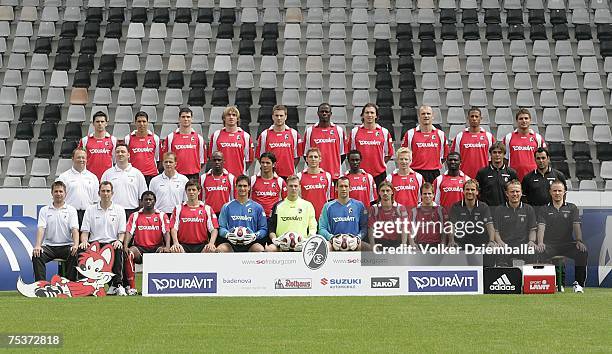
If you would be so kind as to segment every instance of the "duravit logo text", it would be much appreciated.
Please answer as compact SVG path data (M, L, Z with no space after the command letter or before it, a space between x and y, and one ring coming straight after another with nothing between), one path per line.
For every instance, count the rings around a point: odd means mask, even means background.
M478 291L478 271L409 271L408 276L409 279L408 286L408 292L474 292Z
M213 293L217 293L217 273L149 273L148 284L149 294L190 294Z

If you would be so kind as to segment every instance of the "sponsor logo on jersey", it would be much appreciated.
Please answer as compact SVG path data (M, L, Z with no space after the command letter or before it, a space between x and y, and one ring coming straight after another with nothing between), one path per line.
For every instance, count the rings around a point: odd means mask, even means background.
M342 217L334 217L331 219L335 222L353 222L355 221L355 217L349 216L346 216Z
M361 146L377 146L381 145L381 142L379 141L362 140L357 143Z
M195 149L196 147L196 145L192 144L178 144L173 147L177 150L190 149Z
M240 148L242 147L241 144L234 142L219 142L220 148Z
M300 216L290 216L284 217L282 216L280 217L282 221L302 221L302 217Z
M153 148L132 148L132 152L135 153L151 153L153 152Z
M421 142L416 142L416 147L421 148L436 148L438 147L438 143L434 142L429 142L425 143Z
M359 185L361 186L355 186L350 188L350 191L367 191L367 186Z
M261 197L274 197L278 196L278 193L274 191L255 191L255 195Z
M252 221L252 217L251 216L241 215L232 215L230 216L232 221L248 221L248 222Z
M396 186L395 187L396 191L411 190L416 190L416 186L412 185L398 185Z
M104 148L91 148L93 149L89 149L90 154L108 154L110 153L110 149Z
M181 222L186 223L200 223L205 222L205 220L204 218L194 217L182 217L181 220Z
M513 151L533 151L534 149L534 147L532 146L521 146L513 145L512 148Z
M336 140L335 138L316 138L315 140L314 138L314 143L317 144L335 144Z
M286 142L281 142L277 143L271 143L269 144L270 148L274 149L275 148L290 148L291 146L291 144Z
M140 231L159 231L160 229L161 228L157 225L138 225L137 228Z
M454 187L443 187L442 190L444 192L463 192L463 188L461 187L456 186Z
M486 148L486 144L482 143L467 143L463 144L463 147L467 149L474 148Z
M308 190L321 189L325 189L326 187L326 185L321 183L316 184L304 185L303 188L308 191Z
M228 191L228 187L226 186L208 186L206 187L205 187L207 192L220 191Z

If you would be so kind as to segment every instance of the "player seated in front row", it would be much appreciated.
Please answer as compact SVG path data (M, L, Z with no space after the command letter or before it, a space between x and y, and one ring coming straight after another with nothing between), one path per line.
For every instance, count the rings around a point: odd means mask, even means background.
M135 264L142 264L144 253L164 253L170 251L170 240L169 231L170 223L167 215L163 212L154 208L156 201L156 195L151 191L145 191L141 197L143 208L130 215L126 228L126 235L123 242L125 254L124 281L128 283L126 290L128 295L136 295L137 291L135 285ZM131 247L129 245L133 237L133 243Z
M187 196L187 202L175 207L170 223L171 227L170 231L173 244L170 250L174 253L207 253L216 251L215 243L218 233L218 221L216 216L211 207L198 199L201 188L200 184L194 179L186 183L185 188Z
M319 234L331 242L332 249L344 251L361 250L371 250L370 244L366 243L368 232L367 225L367 211L361 201L349 198L350 184L348 177L342 176L336 182L336 186L338 198L328 202L324 206L319 221Z
M424 182L420 188L421 196L421 201L416 208L412 208L409 212L409 216L413 226L414 234L410 235L416 244L431 245L443 244L454 245L454 239L444 231L444 227L445 223L448 219L448 215L445 209L434 202L434 188L432 184L428 182Z
M287 197L283 200L275 204L272 210L269 225L269 236L272 243L266 246L266 251L272 252L285 251L296 251L301 250L301 245L304 240L309 237L316 234L317 228L317 222L315 218L315 211L313 205L300 197L300 180L298 176L292 175L287 178Z
M267 221L264 209L260 204L249 199L250 187L250 178L244 174L236 178L235 187L237 194L235 199L223 205L219 218L219 235L217 248L217 252L264 252L267 241Z

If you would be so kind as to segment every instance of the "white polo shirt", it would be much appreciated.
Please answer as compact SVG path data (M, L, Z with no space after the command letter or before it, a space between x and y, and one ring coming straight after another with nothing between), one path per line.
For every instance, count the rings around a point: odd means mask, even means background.
M168 177L165 172L151 179L149 188L156 196L156 201L155 208L165 213L172 213L175 207L181 204L187 200L185 190L185 186L188 181L187 177L177 172L175 174L172 178Z
M74 229L78 230L79 226L78 223L77 210L72 206L65 203L62 207L58 208L54 207L53 204L48 205L41 208L38 218L38 228L44 228L43 245L52 246L64 246L73 244L72 231Z
M127 167L124 171L116 165L106 170L102 176L101 181L110 181L113 186L113 196L112 201L127 209L135 209L140 207L139 200L143 192L147 190L146 182L143 174L137 169L130 164Z
M98 191L99 187L99 182L97 176L86 169L81 172L78 171L73 167L62 173L56 180L61 181L66 185L66 197L65 202L78 210L85 210L89 206L95 204L99 199Z
M105 210L98 203L87 208L85 212L81 229L82 232L89 232L89 242L96 241L103 243L110 243L118 239L118 234L126 232L126 218L124 208L113 202L110 207Z

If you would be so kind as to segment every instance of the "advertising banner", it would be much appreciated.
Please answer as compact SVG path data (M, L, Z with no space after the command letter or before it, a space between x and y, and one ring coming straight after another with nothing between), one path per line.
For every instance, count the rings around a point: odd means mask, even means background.
M327 260L317 269L312 269L307 266L310 260L304 258L302 253L288 253L198 254L145 254L143 268L143 296L300 296L405 295L432 294L482 294L482 267L440 267L398 266L364 267L361 264L361 252L332 252L327 255Z

